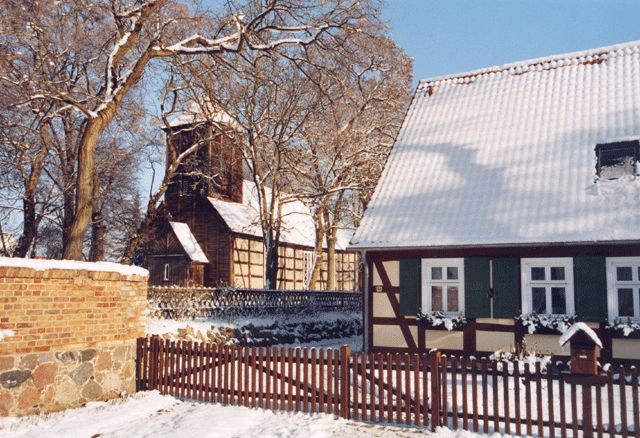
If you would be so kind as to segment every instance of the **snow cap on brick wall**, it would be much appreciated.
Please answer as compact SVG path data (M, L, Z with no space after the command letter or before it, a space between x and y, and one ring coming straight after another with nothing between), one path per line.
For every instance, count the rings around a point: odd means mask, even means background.
M67 260L56 260L38 259L16 258L0 257L0 267L5 267L26 268L41 271L53 269L70 270L81 270L103 272L111 272L118 273L122 275L136 275L146 277L150 274L146 269L136 266L125 265L109 262L86 262Z

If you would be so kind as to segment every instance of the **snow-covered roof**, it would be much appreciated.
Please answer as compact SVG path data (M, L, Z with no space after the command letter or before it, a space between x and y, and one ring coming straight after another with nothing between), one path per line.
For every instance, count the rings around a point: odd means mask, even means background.
M640 40L615 46L533 60L461 74L421 81L374 195L352 240L352 248L407 248L412 247L525 244L557 242L623 241L640 239L640 179L632 176L615 180L596 180L595 144L640 138Z
M208 259L198 243L195 237L186 223L174 222L170 221L169 223L174 233L178 239L188 257L194 262L209 263Z
M0 267L28 268L38 271L42 271L51 269L70 270L84 270L89 271L112 272L118 273L124 275L129 275L148 276L149 272L145 269L137 266L125 265L109 262L87 262L68 260L58 260L38 259L18 258L0 257Z
M229 228L234 232L258 237L262 237L262 233L259 220L259 204L257 188L251 181L243 180L243 203L231 202L213 198L208 199L221 216ZM309 207L300 201L292 201L284 204L282 208L282 222L281 241L289 243L313 248L315 240L315 229L312 215ZM353 232L347 229L340 229L336 249L345 250Z
M237 127L237 123L230 115L223 111L216 111L212 108L210 108L207 115L205 115L200 107L197 103L190 103L185 110L177 112L173 117L168 120L168 123L171 128L175 128L179 127L207 121L233 127Z
M594 343L602 349L602 343L601 341L593 329L583 322L577 322L567 329L562 335L559 340L559 345L563 346L577 333L580 331L584 332L588 336L589 336Z

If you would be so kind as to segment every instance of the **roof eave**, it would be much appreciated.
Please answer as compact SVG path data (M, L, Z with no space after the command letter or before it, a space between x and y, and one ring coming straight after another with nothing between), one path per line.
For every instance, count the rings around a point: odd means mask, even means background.
M500 243L478 244L435 245L423 245L401 246L396 245L384 246L379 246L354 244L347 247L347 250L360 251L407 251L416 250L463 249L521 247L563 246L569 246L592 245L600 246L609 245L621 245L640 244L640 239L631 239L629 240L613 240L591 241L564 241L532 242Z

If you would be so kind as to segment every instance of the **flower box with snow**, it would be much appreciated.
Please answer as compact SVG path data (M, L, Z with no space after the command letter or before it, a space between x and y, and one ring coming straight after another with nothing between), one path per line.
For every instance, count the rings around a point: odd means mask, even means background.
M563 334L569 327L575 323L577 319L575 315L547 315L532 313L530 314L522 314L516 317L515 316L515 321L523 326L529 334Z
M435 311L426 314L418 313L417 317L418 321L424 324L425 328L432 330L445 330L450 331L463 329L467 319L461 315L448 315L440 311Z
M612 322L608 322L605 327L612 337L617 338L640 339L640 321L629 318L617 318Z

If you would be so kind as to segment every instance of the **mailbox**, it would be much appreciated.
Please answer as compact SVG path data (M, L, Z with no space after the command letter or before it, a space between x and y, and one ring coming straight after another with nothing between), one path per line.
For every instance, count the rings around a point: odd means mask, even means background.
M568 336L563 336L561 344L564 345L568 342L570 343L571 357L571 370L572 374L581 375L598 375L598 359L600 350L602 345L599 339L593 330L583 323L578 323L571 327L567 333Z

